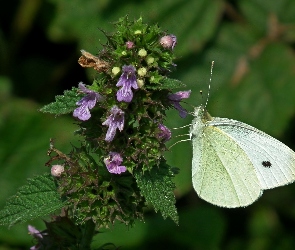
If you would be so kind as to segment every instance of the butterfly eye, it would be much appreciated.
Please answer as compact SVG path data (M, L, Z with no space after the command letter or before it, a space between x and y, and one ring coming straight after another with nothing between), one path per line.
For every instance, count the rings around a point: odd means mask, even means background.
M270 168L272 166L271 162L267 161L263 161L262 164L264 167Z

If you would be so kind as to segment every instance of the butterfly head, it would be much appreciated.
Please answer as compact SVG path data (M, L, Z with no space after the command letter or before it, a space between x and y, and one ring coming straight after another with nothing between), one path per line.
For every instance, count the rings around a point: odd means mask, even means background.
M209 113L207 111L206 107L205 107L203 105L196 107L194 110L194 116L197 117L203 121L203 123L208 122L206 121L211 121L213 119Z

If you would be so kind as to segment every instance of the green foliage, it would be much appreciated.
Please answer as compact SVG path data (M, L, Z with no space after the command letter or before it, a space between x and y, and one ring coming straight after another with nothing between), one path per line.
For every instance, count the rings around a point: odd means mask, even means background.
M205 0L197 1L187 1L179 0L173 1L167 0L159 2L155 0L149 1L141 1L135 4L125 3L119 4L105 3L92 0L86 2L82 0L69 1L65 0L51 0L54 5L58 7L55 15L48 29L48 33L51 39L55 41L66 41L78 39L80 44L80 48L89 48L89 51L97 51L97 40L105 41L104 35L97 33L97 28L102 26L106 29L111 29L111 22L122 16L129 15L130 21L134 18L138 18L138 13L141 13L145 20L149 20L149 23L159 23L160 26L179 37L180 41L177 46L177 53L183 57L197 51L201 50L212 37L217 28L221 16L224 11L224 5L222 1L214 0L209 2ZM64 9L74 9L74 11L63 12ZM105 21L107 16L109 23ZM78 7L83 5L83 9ZM81 32L85 35L80 36ZM85 39L87 37L92 39Z
M178 218L177 211L175 205L175 199L173 191L175 189L175 185L173 181L174 176L177 172L177 171L162 161L159 166L155 166L151 171L145 171L144 173L137 171L135 173L135 177L142 194L145 198L147 202L151 204L154 208L156 212L159 210L164 218L170 217L175 223L178 223Z
M104 164L94 155L89 153L89 151L84 145L79 148L76 148L71 152L70 157L61 157L60 160L63 160L67 170L60 179L59 184L59 190L67 201L73 218L79 224L83 224L87 221L91 220L95 222L97 228L108 227L109 224L113 224L115 220L119 220L127 225L132 224L136 218L142 218L143 214L142 210L143 200L135 183L134 179L129 173L122 176L114 176L108 172Z
M82 94L78 92L78 88L73 87L72 90L66 90L64 91L64 95L58 95L55 97L56 101L47 105L40 109L41 112L54 114L57 115L67 114L73 112L74 109L77 108L76 102L80 100L83 96Z
M161 81L158 85L152 86L147 87L147 88L152 89L171 89L169 90L177 88L185 87L185 84L184 84L180 81L176 79L173 79L166 77L161 80Z
M86 82L78 68L68 67L77 64L78 51L83 48L95 54L100 47L99 42L103 43L107 40L98 28L110 30L112 21L128 13L131 21L133 17L138 18L138 13L151 23L157 22L161 27L177 36L178 42L175 51L177 58L177 72L171 77L179 79L193 91L189 101L194 107L204 102L199 95L199 89L203 90L205 97L210 74L210 62L215 60L208 108L212 115L240 120L250 124L288 143L290 147L294 147L294 89L294 51L295 31L294 27L295 5L294 0L270 1L253 0L231 1L188 1L176 0L128 2L68 0L52 0L46 1L25 1L20 6L6 1L1 15L0 58L0 73L8 79L15 94L28 100L10 99L0 91L1 98L0 119L2 142L0 153L1 159L1 190L11 193L16 187L16 183L37 171L41 171L42 162L46 161L45 153L50 135L66 145L71 140L69 135L74 129L66 119L51 119L45 115L42 121L39 115L33 116L33 110L39 108L32 100L44 103L52 101L55 94L61 92L74 82L82 80ZM184 207L193 207L193 212L180 211L180 227L173 227L171 223L163 229L162 225L169 222L156 217L146 218L145 222L128 231L118 225L113 228L118 234L104 233L103 237L109 242L116 240L127 249L147 249L151 246L161 249L168 246L172 249L193 248L226 248L230 249L245 248L253 249L262 248L293 249L295 243L293 235L294 214L293 201L294 185L267 192L258 204L239 210L225 210L206 204L191 193L186 196L191 187L191 177L190 166L191 156L189 143L182 143L172 148L172 152L167 152L165 158L176 166L181 166L180 174L175 177L177 189L176 195L183 198L178 203ZM5 245L26 244L28 249L32 241L29 237L24 238L27 229L12 229L6 233L0 232L0 236ZM165 125L171 128L186 125L192 119L180 120L175 111L168 111ZM87 72L90 83L94 77L93 70L89 69ZM212 216L210 209L219 216L219 220L210 220ZM142 106L138 106L131 111L144 113ZM192 223L191 219L193 213L200 219ZM187 133L183 130L174 131L173 135ZM64 153L69 151L62 145L58 145ZM97 138L93 137L92 144L97 145ZM214 240L217 234L223 239ZM131 128L136 128L135 124L141 121L135 121ZM49 55L47 51L56 51ZM215 237L210 237L212 230ZM202 236L207 233L209 238ZM56 130L65 127L63 131ZM207 213L201 213L203 208ZM220 225L220 231L215 230ZM139 141L135 144L140 147Z
M178 226L170 220L163 220L162 216L158 214L146 218L145 221L136 221L135 226L125 231L125 226L117 222L115 226L110 232L96 235L93 244L93 248L104 242L108 242L112 241L116 246L122 246L129 250L143 249L146 250L151 249L151 245L155 249L218 249L222 244L227 228L226 220L222 211L214 206L197 204L188 208L182 208L178 209L180 221ZM159 236L161 240L159 242Z
M63 207L65 204L61 201L60 196L57 191L56 184L52 176L48 174L44 174L36 177L33 179L28 179L28 183L24 186L20 188L18 192L13 196L8 199L6 205L0 212L0 225L7 225L11 226L17 223L21 223L37 218L43 217L48 215Z

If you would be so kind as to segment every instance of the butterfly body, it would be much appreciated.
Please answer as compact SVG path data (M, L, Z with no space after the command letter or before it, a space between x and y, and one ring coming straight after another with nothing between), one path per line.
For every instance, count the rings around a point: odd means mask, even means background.
M258 199L262 194L263 190L285 185L291 183L295 180L295 152L285 145L276 139L257 129L247 124L231 119L215 117L211 117L204 107L195 108L193 121L190 130L190 137L192 141L193 150L192 169L192 178L193 186L198 195L205 200L218 206L231 208L248 206Z

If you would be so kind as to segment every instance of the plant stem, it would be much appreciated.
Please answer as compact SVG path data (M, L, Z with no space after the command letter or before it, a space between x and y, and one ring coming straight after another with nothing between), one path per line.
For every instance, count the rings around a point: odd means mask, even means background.
M95 232L95 225L93 221L92 220L88 220L85 224L84 228L83 229L83 235L80 244L79 249L82 250L88 250L92 249L90 247L92 240L93 237Z

